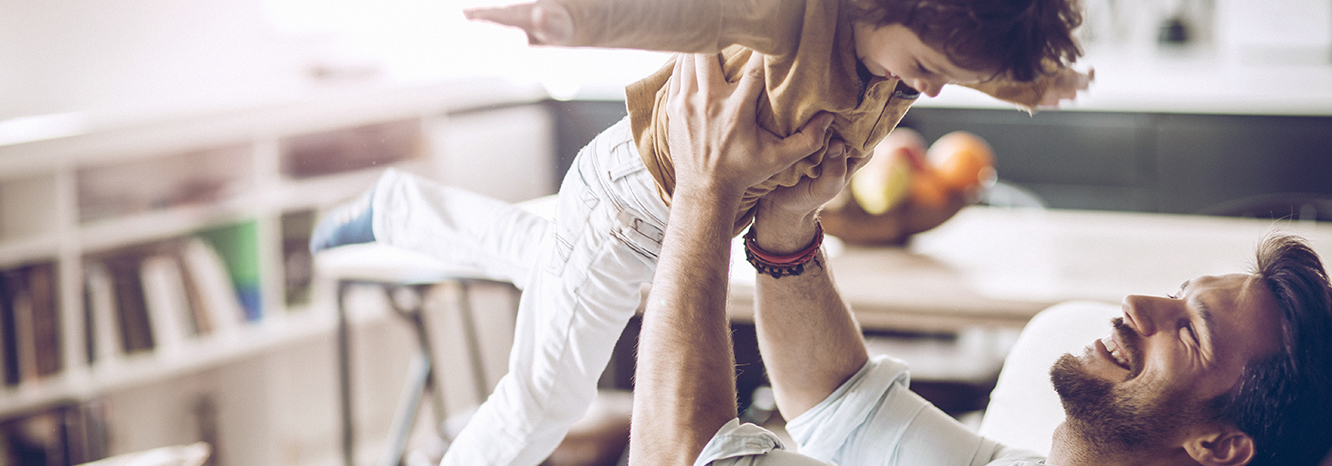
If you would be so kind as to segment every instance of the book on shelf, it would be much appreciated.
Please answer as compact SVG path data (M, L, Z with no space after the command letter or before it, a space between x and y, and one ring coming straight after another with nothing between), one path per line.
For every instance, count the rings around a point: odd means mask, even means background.
M85 310L87 314L87 333L90 364L105 365L121 359L123 349L120 343L121 328L114 288L113 279L105 264L98 262L85 263Z
M245 312L245 319L252 322L261 320L263 316L260 273L260 257L257 225L255 221L247 221L199 231L197 235L214 248L223 260L236 293Z
M56 265L52 262L44 262L8 269L0 273L0 310L4 315L0 322L3 326L0 337L3 341L4 383L10 386L60 373L63 365L63 350L61 344L61 320L56 282Z
M284 292L285 304L289 306L297 306L310 302L314 270L313 258L309 246L311 234L314 227L316 215L313 209L282 213L280 222L281 226Z
M180 248L180 252L187 281L197 300L196 318L207 323L201 326L200 333L213 333L222 334L231 332L240 327L245 320L246 313L238 297L224 260L209 243L199 237L191 237L184 240Z
M153 334L143 291L141 268L141 254L135 251L125 251L104 259L103 263L110 274L117 319L119 324L121 349L125 355L152 350L154 346Z
M61 403L0 421L0 464L43 466L59 466L84 463L103 458L107 455L108 439L105 406L99 399L80 403Z
M4 385L9 386L17 385L20 381L18 357L18 332L13 297L17 290L17 283L12 283L8 276L16 274L12 272L0 272L0 365L2 365L2 377Z
M168 253L158 253L145 256L140 265L140 271L145 305L156 351L170 353L178 350L194 333L191 315L192 312L181 267L175 256Z
M124 248L90 257L85 264L85 288L87 320L92 328L86 333L93 363L115 361L125 354L143 351L173 352L192 339L202 336L231 333L245 323L247 314L225 260L208 240L193 236Z

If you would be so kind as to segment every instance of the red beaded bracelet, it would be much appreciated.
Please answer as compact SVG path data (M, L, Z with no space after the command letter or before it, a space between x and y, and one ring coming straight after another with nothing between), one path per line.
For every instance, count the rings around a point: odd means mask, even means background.
M778 279L787 276L797 276L802 274L807 263L817 256L823 241L824 235L821 224L816 223L816 229L815 238L809 246L802 250L789 255L777 255L766 252L759 248L756 241L756 236L753 225L745 235L746 259L758 272L766 274Z

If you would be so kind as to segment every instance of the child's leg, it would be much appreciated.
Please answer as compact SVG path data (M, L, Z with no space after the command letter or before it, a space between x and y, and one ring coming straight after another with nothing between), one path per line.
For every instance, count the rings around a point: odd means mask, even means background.
M562 439L570 424L582 416L595 394L595 385L624 326L640 304L641 284L650 280L655 267L667 213L630 137L626 120L597 136L580 154L563 182L555 221L541 241L541 247L522 296L509 371L445 454L443 465L534 465L544 460Z
M511 282L521 289L526 287L526 281L536 261L539 243L546 234L550 221L511 204L461 189L440 185L432 181L399 171L390 169L383 174L372 191L374 241L426 254L439 259L462 274Z

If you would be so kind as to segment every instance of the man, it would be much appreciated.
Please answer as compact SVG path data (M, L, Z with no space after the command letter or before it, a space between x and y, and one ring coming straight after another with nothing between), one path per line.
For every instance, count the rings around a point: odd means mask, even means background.
M1332 445L1332 289L1321 261L1300 239L1275 235L1262 244L1254 273L1200 277L1186 282L1176 294L1164 297L1129 296L1111 335L1093 342L1082 355L1065 355L1050 372L1068 417L1057 430L1049 457L1007 448L972 433L906 389L906 366L887 358L869 359L855 319L841 299L819 253L816 211L842 188L857 165L831 146L820 178L770 193L760 204L748 246L759 262L782 272L758 276L756 302L759 343L779 407L804 457L783 451L773 434L735 421L734 370L725 312L730 216L744 189L813 150L802 140L783 140L754 127L755 75L747 74L736 86L726 83L713 59L679 60L677 75L695 75L670 89L671 150L676 155L678 183L641 334L630 455L631 464L877 464L932 465L1096 464L1315 465Z

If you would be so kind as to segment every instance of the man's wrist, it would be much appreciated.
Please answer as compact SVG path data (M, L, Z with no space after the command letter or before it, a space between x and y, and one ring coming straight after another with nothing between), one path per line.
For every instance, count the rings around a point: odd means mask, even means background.
M756 245L765 251L775 254L783 255L797 252L806 248L815 240L818 228L816 215L812 212L802 215L765 215L761 213L756 216L753 228Z

